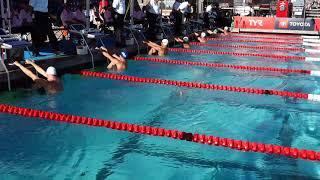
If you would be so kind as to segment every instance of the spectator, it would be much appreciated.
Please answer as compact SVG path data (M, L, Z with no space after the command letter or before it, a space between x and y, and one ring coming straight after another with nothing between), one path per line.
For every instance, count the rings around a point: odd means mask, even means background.
M109 4L108 0L100 0L99 5L99 13L102 14L103 14L106 9L106 7L107 9Z
M110 7L108 7L104 12L103 16L105 24L105 25L110 26L112 26L113 22L112 12L112 8Z
M135 6L132 16L134 20L135 23L139 24L143 24L145 19L146 15L140 8L140 6Z
M68 27L73 24L85 24L85 14L78 8L73 12L72 12L69 4L67 4L66 6L65 4L64 10L62 12L60 17L61 17L62 24L66 27Z

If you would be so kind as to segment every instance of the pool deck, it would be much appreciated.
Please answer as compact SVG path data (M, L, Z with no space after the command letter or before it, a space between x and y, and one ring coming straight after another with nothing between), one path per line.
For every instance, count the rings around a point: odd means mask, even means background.
M88 69L92 67L92 63L90 54L86 55L72 55L58 56L47 59L36 61L38 65L45 69L49 66L54 66L57 70L59 75L62 75L71 71L74 70ZM11 81L11 89L20 88L29 88L32 83L31 79L21 72L21 70L15 66L11 66L7 65ZM96 66L107 64L107 58L103 57L101 53L97 52L93 52L94 62ZM4 72L0 72L0 91L7 91L8 89L7 73ZM131 56L136 55L137 51L136 47L126 47L126 49ZM26 67L34 72L35 72L34 68L28 64ZM140 48L140 52L145 52L147 49L147 47ZM113 53L119 53L120 49L113 49Z

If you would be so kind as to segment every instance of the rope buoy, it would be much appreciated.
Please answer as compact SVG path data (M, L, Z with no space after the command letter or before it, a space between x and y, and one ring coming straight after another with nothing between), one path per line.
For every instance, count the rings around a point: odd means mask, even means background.
M257 46L243 45L239 45L221 44L207 44L196 42L191 42L190 45L199 46L217 47L226 48L236 48L251 49L266 50L283 51L290 51L301 52L305 52L305 49L303 48L296 48L284 47L266 46Z
M153 78L147 78L141 77L116 74L100 72L95 72L83 70L79 74L83 76L89 77L106 78L104 79L120 80L124 81L140 83L155 84L160 84L170 86L187 87L189 88L206 89L224 91L238 92L245 93L263 95L271 95L276 96L289 97L299 99L303 99L312 101L316 101L320 102L320 95L295 92L282 91L276 90L271 90L255 88L251 88L232 86L223 85L209 84L194 82L189 82L173 80L169 80Z
M320 58L312 57L294 56L281 55L269 54L248 53L229 52L220 51L208 50L196 50L192 49L174 48L168 48L168 50L173 52L190 53L203 54L222 55L227 55L239 57L254 57L269 58L281 60L285 61L289 60L306 61L320 61Z
M190 61L182 60L162 59L160 58L140 57L136 57L132 60L139 61L147 61L159 63L173 64L178 65L199 66L203 67L216 68L224 68L240 70L251 71L263 71L276 72L288 74L291 73L304 74L308 74L314 76L320 76L320 71L309 70L297 69L289 69L270 67L249 66L240 65L226 64L219 63L199 62Z
M320 153L312 150L300 149L271 144L267 144L234 139L201 134L161 128L121 122L86 117L59 113L26 108L8 105L4 104L0 104L0 112L8 114L21 116L26 117L43 119L57 121L66 123L86 125L88 126L101 127L120 131L166 138L170 138L174 140L188 141L196 143L209 145L212 146L218 146L234 150L245 152L253 152L267 154L272 154L276 157L284 156L296 159L302 159L312 161L320 161Z

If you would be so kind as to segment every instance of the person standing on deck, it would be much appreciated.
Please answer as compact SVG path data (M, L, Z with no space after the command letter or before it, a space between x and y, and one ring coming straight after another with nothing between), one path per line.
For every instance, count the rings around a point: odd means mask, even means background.
M116 43L118 46L122 46L122 32L124 24L124 20L125 8L125 0L114 0L112 4L112 6L114 10L114 27L116 39Z
M157 39L155 38L156 30L156 24L159 19L160 13L159 1L157 0L150 0L149 4L147 6L147 13L146 13L148 24L149 26L147 31L149 38L149 39L153 40Z
M57 39L52 29L52 27L51 23L49 19L48 6L48 0L29 0L29 4L33 9L34 18L33 21L33 30L31 34L34 47L34 54L37 56L41 55L40 54L40 49L47 37L47 35L54 51L57 52L59 51Z
M179 6L177 10L179 13L180 19L181 17L179 24L181 29L184 29L184 26L186 18L186 13L192 13L190 12L189 12L191 8L191 0L183 2L179 5Z
M172 14L174 21L174 30L175 36L180 36L182 35L181 28L182 21L182 17L178 10L179 7L181 3L181 0L176 0L173 5L172 8L171 16Z

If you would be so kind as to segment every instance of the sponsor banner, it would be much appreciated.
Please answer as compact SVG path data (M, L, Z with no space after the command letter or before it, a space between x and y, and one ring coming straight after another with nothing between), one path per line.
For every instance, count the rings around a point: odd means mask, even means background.
M302 18L275 18L275 29L292 30L297 30L314 31L315 29L315 20L311 18L306 18L305 20Z
M235 17L235 28L240 28L257 29L274 29L275 23L274 18L272 17Z
M306 18L305 20L302 18L287 18L265 17L245 17L238 16L234 17L234 27L237 28L259 29L267 29L290 30L296 30L315 31L320 31L320 19L318 18Z

